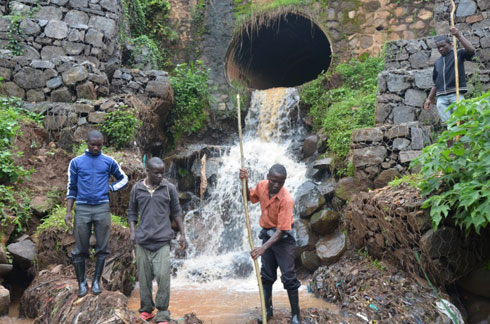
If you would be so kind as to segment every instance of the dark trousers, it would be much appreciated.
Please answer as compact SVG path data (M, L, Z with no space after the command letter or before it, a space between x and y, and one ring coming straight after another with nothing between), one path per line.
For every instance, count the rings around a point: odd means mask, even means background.
M76 258L80 257L85 258L89 256L89 250L90 246L89 242L93 226L96 238L95 255L97 258L104 259L110 254L109 245L109 240L111 225L110 208L108 203L104 204L96 205L76 205L75 208L74 234L75 238L75 248L72 252L72 256Z
M262 265L261 270L262 283L265 285L268 284L272 285L277 279L277 268L279 267L281 274L281 282L283 283L284 289L289 290L298 289L301 285L300 281L297 279L295 267L295 259L297 248L295 240L291 237L281 239L274 244L262 255L261 260ZM266 235L262 237L263 245L270 237Z

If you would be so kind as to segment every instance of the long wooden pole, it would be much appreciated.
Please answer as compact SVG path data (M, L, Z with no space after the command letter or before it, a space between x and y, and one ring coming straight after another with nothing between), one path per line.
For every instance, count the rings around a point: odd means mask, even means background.
M254 245L252 235L249 213L248 205L247 188L247 184L246 179L242 179L242 191L244 208L245 212L249 243L252 251L254 249ZM258 283L259 289L260 298L262 314L262 323L267 324L267 320L265 302L262 282L257 258L254 261L254 267ZM240 97L237 93L237 105L238 123L239 139L240 145L241 167L243 169L245 168L242 135L241 120Z
M457 40L455 35L452 36L453 44L454 59L455 77L456 97L456 102L459 102L460 98L459 89L459 70L458 65L457 44ZM456 6L454 0L451 0L452 5L451 16L451 27L455 27L454 19L456 8Z

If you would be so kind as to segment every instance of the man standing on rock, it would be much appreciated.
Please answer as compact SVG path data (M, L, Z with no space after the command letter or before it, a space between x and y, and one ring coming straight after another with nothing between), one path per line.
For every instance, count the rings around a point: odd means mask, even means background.
M437 36L435 42L436 46L441 56L435 61L433 71L433 80L434 84L424 104L424 109L428 110L435 95L437 98L436 106L442 123L445 124L453 112L447 109L452 103L456 102L456 80L454 62L455 64L454 53L450 39L446 36ZM457 51L458 59L459 83L459 89L461 93L467 92L464 62L465 60L469 60L473 57L475 50L471 43L465 38L457 28L451 26L450 31L460 41L464 48ZM461 94L460 99L465 99Z
M262 228L259 236L262 240L262 246L254 248L251 252L251 256L254 260L262 256L261 276L263 285L267 317L267 321L273 316L272 295L272 287L277 278L277 267L281 270L281 280L284 287L287 291L291 307L292 315L291 324L301 324L300 317L298 288L302 285L296 277L295 260L297 247L295 239L293 214L294 200L288 191L283 187L288 173L282 164L275 164L270 169L267 176L267 180L260 181L254 189L250 190L248 186L248 173L246 169L240 169L240 179L246 179L247 197L253 203L260 202L261 212L259 223ZM262 317L257 321L262 324Z
M89 242L93 226L96 238L95 255L96 259L95 272L92 283L92 293L96 295L101 293L100 279L104 266L105 259L110 253L108 246L111 226L111 221L108 191L118 191L128 184L128 178L113 158L102 154L103 136L99 131L93 130L88 133L87 140L87 149L84 154L71 160L68 169L67 200L67 206L65 222L70 228L72 224L72 208L76 200L74 233L75 239L75 248L72 252L72 260L79 286L78 297L84 297L88 291L88 285L85 273L85 261L89 254ZM109 179L112 174L118 180L114 183L109 185Z
M128 216L132 240L136 242L136 260L138 271L138 278L140 285L140 318L147 321L155 317L157 324L167 324L170 320L170 314L168 310L170 295L170 242L174 235L171 225L172 220L174 220L180 232L180 248L184 249L186 245L184 228L178 194L176 187L163 177L164 173L164 163L160 158L154 157L148 161L146 170L147 174L146 178L136 183L131 190ZM152 293L152 279L156 278L158 288L154 304ZM157 310L156 317L153 312L155 305ZM134 228L138 222L138 228Z

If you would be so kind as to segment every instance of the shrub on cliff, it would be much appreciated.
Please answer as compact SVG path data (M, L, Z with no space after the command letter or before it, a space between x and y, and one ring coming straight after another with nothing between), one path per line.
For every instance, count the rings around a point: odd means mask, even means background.
M411 165L420 168L421 180L418 185L422 194L428 196L423 206L429 209L435 229L445 218L450 217L456 224L468 232L474 230L478 233L490 223L490 92L486 92L482 97L461 101L455 105L455 110L448 122L448 129L440 135L436 143L425 148L420 156ZM459 140L454 140L459 136Z

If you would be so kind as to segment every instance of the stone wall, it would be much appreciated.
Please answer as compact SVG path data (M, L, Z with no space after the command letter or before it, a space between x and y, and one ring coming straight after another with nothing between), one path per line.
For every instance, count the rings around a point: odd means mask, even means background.
M490 27L490 1L486 0L456 0L455 22L455 26L462 31L467 31L484 28L485 27ZM450 0L437 0L434 10L435 25L435 29L438 34L445 34L448 32L450 23L450 15L452 7Z
M424 102L432 86L432 76L433 64L440 55L435 47L435 36L410 41L404 40L387 43L386 51L386 70L378 76L378 92L375 119L377 126L385 123L396 124L417 121L428 124L434 124L438 122L438 115L433 104L430 111L423 110ZM470 93L476 87L486 90L490 89L490 27L463 33L476 49L475 60L465 62L466 74Z

